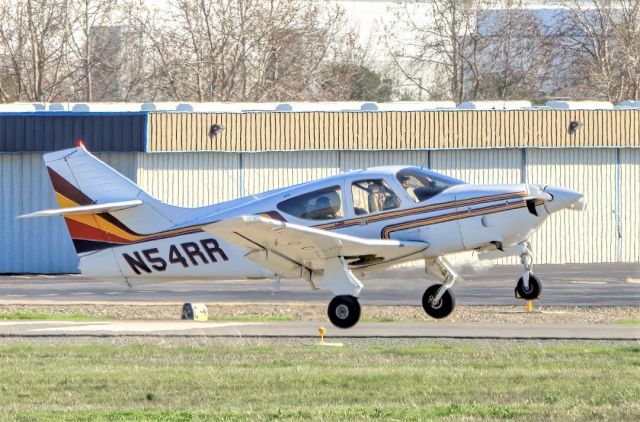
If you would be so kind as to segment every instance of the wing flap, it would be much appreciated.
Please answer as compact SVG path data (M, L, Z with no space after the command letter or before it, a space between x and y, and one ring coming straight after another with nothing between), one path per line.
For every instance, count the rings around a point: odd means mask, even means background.
M205 226L204 230L250 250L248 257L274 271L281 273L277 268L288 267L288 273L299 272L303 269L311 271L322 270L327 259L342 257L349 263L350 268L362 268L404 258L421 252L428 248L428 244L423 242L361 238L274 220L259 216L241 216L221 221ZM269 253L275 254L273 261L280 260L280 265L269 262ZM291 264L295 264L299 267L294 270ZM283 258L289 265L282 265ZM259 250L262 254L255 254Z

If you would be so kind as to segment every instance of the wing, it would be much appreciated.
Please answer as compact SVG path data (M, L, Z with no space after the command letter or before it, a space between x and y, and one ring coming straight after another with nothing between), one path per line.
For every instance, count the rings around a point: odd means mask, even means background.
M327 261L332 258L343 258L352 270L400 260L411 255L417 254L427 249L429 245L423 242L361 238L279 221L259 216L242 216L221 221L205 226L204 230L235 244L249 249L248 258L285 277L299 277L303 269L311 271L323 270Z

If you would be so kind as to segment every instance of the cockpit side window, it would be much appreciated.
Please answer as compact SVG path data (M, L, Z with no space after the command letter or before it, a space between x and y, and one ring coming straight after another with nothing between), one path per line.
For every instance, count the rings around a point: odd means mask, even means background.
M341 190L339 186L332 187L319 190L294 197L281 202L277 206L278 209L285 213L299 218L313 220L329 220L344 217Z
M354 210L356 215L363 215L386 210L397 208L402 204L396 195L383 180L365 180L357 181L352 184L352 193Z
M415 167L411 167L399 171L396 176L410 198L416 203L425 201L437 195L452 186L460 184L464 184L464 182L459 180L442 175L419 168Z

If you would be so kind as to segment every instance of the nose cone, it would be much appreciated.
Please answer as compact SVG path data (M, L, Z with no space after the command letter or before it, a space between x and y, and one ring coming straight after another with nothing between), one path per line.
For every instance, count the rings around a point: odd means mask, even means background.
M586 209L586 202L582 193L561 187L551 186L546 186L543 191L551 196L551 200L546 200L544 204L546 210L550 213L559 211L563 209L568 209L580 211Z

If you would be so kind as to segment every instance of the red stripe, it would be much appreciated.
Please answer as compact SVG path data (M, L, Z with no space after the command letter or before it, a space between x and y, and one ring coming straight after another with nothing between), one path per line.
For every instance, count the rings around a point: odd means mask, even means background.
M68 218L65 218L70 235L72 239L92 240L97 241L121 243L130 243L130 241L105 231Z

